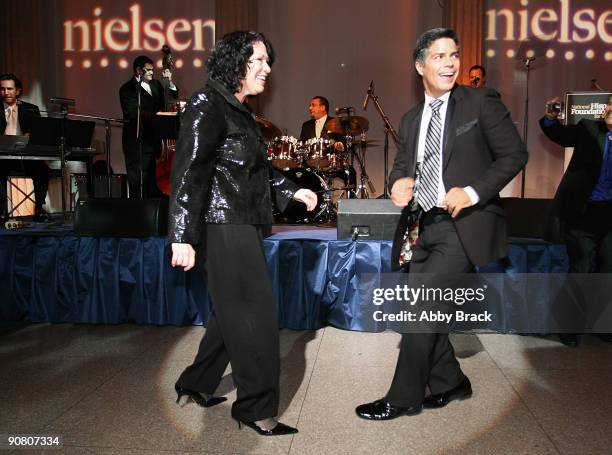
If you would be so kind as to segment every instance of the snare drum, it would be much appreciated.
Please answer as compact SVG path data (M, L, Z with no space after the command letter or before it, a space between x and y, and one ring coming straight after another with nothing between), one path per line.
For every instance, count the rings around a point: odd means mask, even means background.
M292 136L283 136L279 138L275 138L272 144L272 165L276 168L280 170L297 168L300 164L299 156L297 152L298 146L298 140Z
M316 169L325 171L329 168L332 154L334 153L332 143L329 139L321 138L312 138L305 142L308 149L308 153L306 163L309 167Z
M286 210L278 217L278 221L288 223L310 223L318 221L325 212L327 208L328 203L327 193L328 187L324 180L316 173L310 169L304 168L297 168L284 171L283 174L301 188L306 188L312 190L317 196L317 205L313 211L307 211L305 204L296 201L292 201Z

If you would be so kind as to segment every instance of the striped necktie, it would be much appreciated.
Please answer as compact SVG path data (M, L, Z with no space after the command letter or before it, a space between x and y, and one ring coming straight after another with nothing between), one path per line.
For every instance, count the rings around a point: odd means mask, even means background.
M6 126L4 134L7 135L17 135L17 115L15 106L11 106L7 108L6 119Z
M431 118L427 131L425 145L425 150L419 190L419 203L425 212L433 208L437 204L440 163L441 125L440 108L443 102L437 98L430 103L430 107L432 111Z

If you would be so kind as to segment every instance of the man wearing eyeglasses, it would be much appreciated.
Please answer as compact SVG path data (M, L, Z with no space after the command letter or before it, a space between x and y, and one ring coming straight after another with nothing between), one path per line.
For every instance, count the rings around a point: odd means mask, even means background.
M123 129L122 141L129 186L130 198L139 198L141 194L141 178L140 146L142 142L142 198L160 197L163 195L157 187L155 179L155 160L161 150L161 139L154 122L156 113L165 110L164 88L160 82L154 78L154 65L152 60L144 55L136 57L133 63L133 77L120 88L119 95L125 123ZM169 82L168 86L171 98L178 99L178 89L172 80L172 75L169 70L165 70L163 76L167 78ZM138 99L140 95L140 121L141 135L138 134Z

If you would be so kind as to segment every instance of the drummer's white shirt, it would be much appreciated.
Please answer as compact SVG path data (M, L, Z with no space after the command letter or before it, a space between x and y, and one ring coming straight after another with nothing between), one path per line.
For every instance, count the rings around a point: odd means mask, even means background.
M323 130L323 128L326 122L328 117L327 114L315 121L315 132L316 138L320 138Z

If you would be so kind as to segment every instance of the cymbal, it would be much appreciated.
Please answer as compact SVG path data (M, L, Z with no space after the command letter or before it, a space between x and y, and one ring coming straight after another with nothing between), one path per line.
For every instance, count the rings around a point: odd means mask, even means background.
M282 131L271 122L268 120L260 116L256 116L256 121L261 127L262 134L266 140L271 140L278 137L282 136Z
M364 131L368 131L369 123L366 118L358 116L349 116L340 118L336 117L328 121L325 126L329 131L334 133L343 134L346 132L344 125L348 125L348 133L353 134L359 134Z

